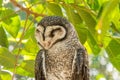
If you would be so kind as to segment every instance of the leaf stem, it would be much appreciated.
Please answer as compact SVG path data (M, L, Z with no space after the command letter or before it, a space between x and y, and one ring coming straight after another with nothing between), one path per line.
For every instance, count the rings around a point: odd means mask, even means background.
M12 80L14 80L15 75L16 71L16 69L18 65L17 66L19 56L21 49L19 47L18 54L16 56L16 60L14 66L13 75L12 76Z
M20 39L17 43L14 48L15 48L19 45L20 45L22 40L25 33L27 23L28 19L28 16L30 15L27 14L24 26ZM18 65L17 66L19 55L21 50L19 46L19 50L17 55L16 56L16 60L14 66L13 75L12 76L12 80L14 80L15 75L16 71L16 69Z
M27 26L27 23L29 15L28 13L27 15L24 26L20 39L17 44L16 44L14 48L15 48L19 45L20 45L25 33L29 28L33 22L33 20L37 17L34 17L30 24ZM17 55L16 56L16 60L13 73L12 80L14 79L16 71L16 69L18 65L17 64L20 53L21 50L19 46L19 50Z
M19 4L14 0L10 0L13 5L19 8L24 11L28 14L32 14L36 17L41 16L43 17L47 15L44 14L41 14L34 12L30 10L28 9L30 8L25 8Z

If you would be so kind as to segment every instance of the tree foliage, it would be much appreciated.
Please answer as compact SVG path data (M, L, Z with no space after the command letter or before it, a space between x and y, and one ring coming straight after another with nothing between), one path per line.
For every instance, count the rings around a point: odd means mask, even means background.
M35 57L39 49L37 45L36 41L34 37L34 31L37 24L43 17L48 16L55 15L65 17L74 25L76 30L78 33L80 41L82 42L88 51L89 55L93 54L96 55L100 54L101 51L104 50L107 52L109 60L118 71L120 71L120 19L120 5L119 0L0 0L0 66L1 64L0 73L0 80L8 80L12 79L16 76L14 75L19 75L31 77L34 77L34 63Z

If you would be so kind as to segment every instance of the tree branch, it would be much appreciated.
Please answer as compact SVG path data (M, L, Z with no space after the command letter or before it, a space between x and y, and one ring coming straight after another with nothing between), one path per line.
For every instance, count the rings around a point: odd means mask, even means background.
M12 76L12 80L14 80L15 75L17 66L18 66L18 60L21 49L19 48L18 54L15 56L16 60L14 66L13 75Z
M19 8L23 11L24 11L28 14L32 14L36 17L40 16L45 17L46 15L45 14L41 14L34 12L30 10L28 9L30 8L25 8L19 4L14 0L10 0L11 3L15 6Z

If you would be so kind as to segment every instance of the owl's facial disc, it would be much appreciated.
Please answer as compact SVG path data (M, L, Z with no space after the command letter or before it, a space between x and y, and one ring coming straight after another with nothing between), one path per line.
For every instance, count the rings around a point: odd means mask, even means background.
M66 29L62 26L50 26L44 27L39 25L36 29L35 36L36 36L36 40L37 40L39 45L45 49L49 49L55 44L66 37L66 33L67 33Z

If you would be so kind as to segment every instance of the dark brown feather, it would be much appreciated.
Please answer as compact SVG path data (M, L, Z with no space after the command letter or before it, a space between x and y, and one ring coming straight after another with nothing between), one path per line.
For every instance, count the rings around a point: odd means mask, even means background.
M36 57L35 64L35 80L47 80L45 78L45 74L43 70L43 59L42 55L44 55L45 51L46 50L40 50L37 55Z
M87 54L85 49L81 48L82 49L78 49L77 51L76 60L75 58L74 68L72 76L72 80L89 80L89 70L88 59Z
M66 24L70 24L69 23L65 18L57 16L46 16L48 17L44 17L38 24L39 25L41 25L45 27L50 26L57 25L61 26L65 26Z

